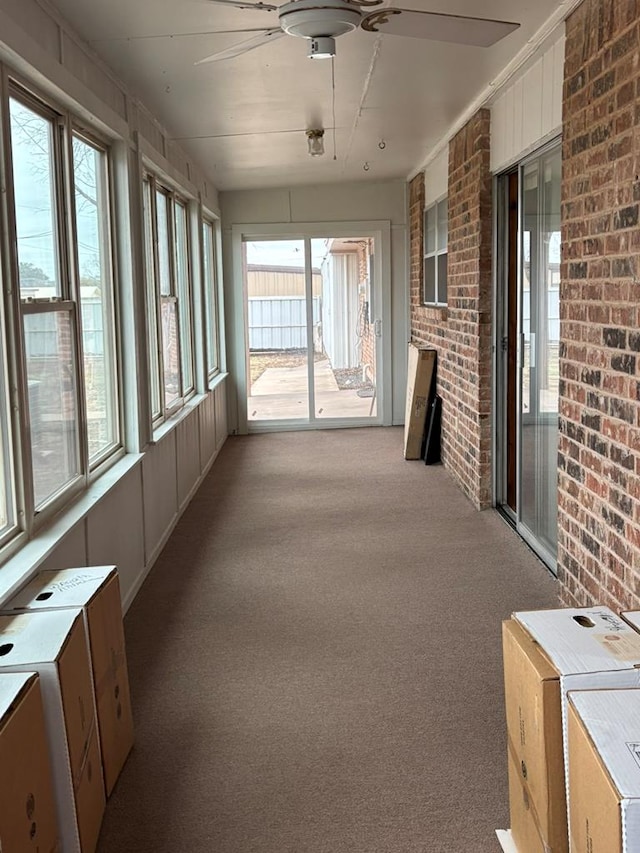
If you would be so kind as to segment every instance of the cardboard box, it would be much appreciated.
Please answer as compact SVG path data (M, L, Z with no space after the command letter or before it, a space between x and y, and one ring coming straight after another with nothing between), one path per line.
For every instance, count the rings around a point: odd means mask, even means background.
M436 362L436 350L409 343L406 401L404 435L404 459L421 459L427 412Z
M17 612L26 611L73 608L82 608L90 651L106 794L111 793L133 744L134 736L118 574L114 566L77 569L43 571L5 605L3 609Z
M510 771L510 807L513 837L520 853L543 853L546 845L554 851L568 851L566 770L567 762L567 690L605 687L635 687L640 685L640 636L608 607L594 607L516 613L503 626L505 689Z
M640 690L620 690L598 690L569 693L568 721L570 808L571 853L640 853Z
M58 832L50 763L45 728L39 678L36 673L0 674L0 850L10 853L58 853Z
M55 804L63 853L94 853L96 847L105 805L105 794L102 776L91 674L82 611L69 609L56 611L0 616L0 672L36 671L40 677L46 733L53 776Z
M520 853L544 853L549 848L556 853L568 853L568 839L563 757L560 682L557 672L540 647L514 618L503 623L503 647L508 744L508 766L511 833Z

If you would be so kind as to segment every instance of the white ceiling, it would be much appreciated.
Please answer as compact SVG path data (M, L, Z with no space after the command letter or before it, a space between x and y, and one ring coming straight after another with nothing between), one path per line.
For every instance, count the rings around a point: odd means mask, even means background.
M331 60L308 60L307 41L287 36L233 59L196 66L194 62L249 37L241 33L219 34L220 30L277 26L277 13L226 7L201 0L54 0L63 15L141 99L202 168L219 190L228 190L374 179L407 178L461 113L561 5L561 0L395 0L390 4L407 8L520 22L521 27L489 49L357 31L338 38L335 61L335 144L337 159L333 159L333 133ZM325 156L311 158L307 153L306 128L325 127Z

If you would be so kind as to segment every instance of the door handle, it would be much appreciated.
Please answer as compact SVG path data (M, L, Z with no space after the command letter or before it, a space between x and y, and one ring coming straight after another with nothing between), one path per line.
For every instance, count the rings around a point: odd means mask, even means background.
M382 327L381 320L377 318L374 322L374 332L376 337L381 337L382 331Z

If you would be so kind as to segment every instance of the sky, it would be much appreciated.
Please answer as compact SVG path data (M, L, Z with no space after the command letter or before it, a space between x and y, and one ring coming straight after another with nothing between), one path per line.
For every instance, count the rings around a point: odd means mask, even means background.
M304 240L280 240L266 241L246 241L247 259L248 264L263 264L298 267L305 267ZM326 254L325 247L327 242L322 238L311 240L312 256L312 267L319 267Z

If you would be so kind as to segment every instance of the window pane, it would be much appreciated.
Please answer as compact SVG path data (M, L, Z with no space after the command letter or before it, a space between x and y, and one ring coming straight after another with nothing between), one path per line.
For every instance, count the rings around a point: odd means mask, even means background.
M437 290L438 288L437 301L440 303L447 303L447 253L442 254L437 256Z
M157 190L156 197L157 233L158 249L158 273L161 295L168 295L172 294L171 285L170 250L169 233L169 199L167 195Z
M177 301L173 298L163 298L161 305L163 350L164 380L165 409L170 409L181 399L178 331L177 308Z
M61 295L57 243L57 223L55 193L55 176L53 150L53 123L13 98L10 103L11 134L20 289L21 297L47 298Z
M179 304L181 358L183 382L183 391L186 394L194 388L191 322L189 269L187 228L187 214L185 206L177 201L174 206L175 252L176 288Z
M77 408L76 363L73 341L74 329L70 311L53 311L28 313L23 316L27 372L31 446L33 463L33 481L36 510L80 473Z
M159 375L158 344L157 298L156 294L153 243L152 197L150 182L145 180L143 186L144 208L145 239L146 282L147 294L147 326L149 357L150 383L152 418L157 419L162 412Z
M113 317L113 292L110 257L109 210L105 153L74 136L73 143L75 204L79 273L83 359L89 458L90 462L118 443L119 439L117 401L116 366Z
M427 254L435 251L436 247L436 210L434 205L425 212L425 232L424 236L425 242L425 254Z
M215 261L214 230L212 223L205 222L203 228L204 258L204 278L207 346L207 366L209 375L219 368L218 341L217 324L216 320L217 314L217 281Z
M435 280L435 256L432 256L424 260L424 303L431 303L435 302L436 295Z
M448 213L448 202L446 198L437 204L438 223L437 228L437 249L440 251L447 249Z

